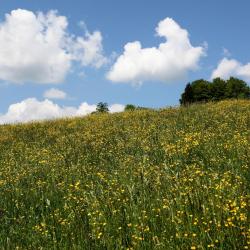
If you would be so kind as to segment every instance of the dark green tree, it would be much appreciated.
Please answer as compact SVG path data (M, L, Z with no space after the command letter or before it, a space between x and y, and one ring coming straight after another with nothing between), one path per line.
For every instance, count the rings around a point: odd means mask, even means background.
M188 83L185 88L184 92L181 96L180 103L182 105L187 105L193 102L193 91L190 83Z
M192 82L187 84L185 89L181 96L180 103L182 105L186 105L191 103L198 102L217 101L229 98L245 98L250 99L250 88L247 83L242 80L232 77L226 81L220 78L216 78L211 82L201 79Z
M226 98L225 93L225 91L227 83L226 81L220 78L215 78L209 86L210 86L210 92L212 100L216 101L225 99Z
M127 104L125 107L125 111L134 111L137 107L131 104Z
M233 77L229 77L231 78L227 81L225 92L225 96L228 98L250 98L250 89L244 81Z
M191 88L192 86L193 97L193 101L196 102L205 102L210 99L211 95L210 94L209 82L205 80L201 79L192 82Z
M105 113L109 111L108 106L108 104L104 102L100 102L97 104L96 111L96 112L101 113Z

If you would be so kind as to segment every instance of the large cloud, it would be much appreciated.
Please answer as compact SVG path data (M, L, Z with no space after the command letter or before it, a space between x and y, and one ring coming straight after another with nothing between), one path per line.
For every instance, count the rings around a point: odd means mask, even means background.
M47 99L43 101L39 101L35 98L29 98L24 100L19 103L17 103L10 105L6 114L0 115L0 124L12 123L19 122L26 122L39 120L59 118L66 117L83 116L91 113L96 110L96 105L90 105L86 102L82 103L79 107L70 107L64 106L62 107L58 105ZM114 104L108 107L111 113L124 111L124 106L120 104Z
M56 11L49 11L47 14L41 13L36 14L30 11L21 9L12 10L10 14L6 14L4 22L0 22L0 79L3 80L18 83L28 82L43 83L59 83L63 81L70 70L73 61L78 61L84 66L90 66L99 67L107 61L103 55L101 32L97 31L92 33L87 32L83 37L77 37L71 34L67 30L68 23L66 16L59 16Z
M247 81L250 81L250 63L245 64L245 65L234 59L223 58L219 63L216 69L212 72L211 79L213 79L219 77L224 79L228 79L232 76L238 77L243 79Z
M108 73L107 78L114 82L129 82L135 84L148 80L152 80L165 82L169 82L184 78L188 71L197 69L199 60L205 53L205 49L202 47L193 47L190 42L187 30L183 29L171 18L167 18L161 21L160 21L156 29L157 35L166 39L166 41L157 47L146 48L142 48L141 43L138 41L127 43L124 47L124 51L122 55L120 55Z

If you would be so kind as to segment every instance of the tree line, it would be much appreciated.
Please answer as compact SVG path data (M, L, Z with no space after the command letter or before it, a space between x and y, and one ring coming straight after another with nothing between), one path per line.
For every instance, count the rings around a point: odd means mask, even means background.
M203 79L196 80L192 82L187 84L184 91L181 95L180 102L181 105L188 105L193 103L202 102L214 101L218 101L226 99L250 99L250 88L245 81L231 76L228 80L224 80L220 78L214 78L211 82ZM99 102L97 105L96 111L92 113L102 113L109 112L108 104L105 102ZM145 107L136 106L132 104L127 104L124 110L127 111L139 110L146 109L150 109Z
M228 80L224 80L220 78L216 78L212 80L212 82L202 79L196 80L192 82L187 84L184 91L181 96L180 101L179 99L181 105L186 105L198 102L218 101L226 99L250 99L250 88L245 81L231 76Z
M109 112L109 110L108 103L104 102L100 102L97 104L96 111L92 112L92 114L101 113L105 113ZM139 110L143 110L147 109L148 110L149 108L138 106L136 106L132 104L127 104L124 109L124 111L130 111Z

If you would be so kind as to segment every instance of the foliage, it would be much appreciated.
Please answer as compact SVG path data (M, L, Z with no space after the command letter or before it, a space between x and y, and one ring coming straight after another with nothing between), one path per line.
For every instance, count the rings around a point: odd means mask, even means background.
M127 111L144 110L150 110L150 108L141 106L137 106L130 104L128 104L126 105L124 110Z
M150 110L138 110L108 115L104 113L97 116L19 125L10 125L0 126L0 244L2 249L209 249L249 249L250 239L250 210L249 131L250 102L246 100L236 100L166 109L158 111Z
M133 111L137 109L137 107L136 106L131 104L128 104L126 105L124 110L127 111Z
M104 113L109 111L108 106L108 104L104 102L99 102L97 105L96 112L100 113Z
M216 78L211 82L203 80L204 79L197 80L187 84L183 94L181 95L180 104L185 105L197 102L217 101L225 99L237 98L246 99L250 99L250 89L248 85L242 80L235 78L231 77L230 79L226 81L220 78Z

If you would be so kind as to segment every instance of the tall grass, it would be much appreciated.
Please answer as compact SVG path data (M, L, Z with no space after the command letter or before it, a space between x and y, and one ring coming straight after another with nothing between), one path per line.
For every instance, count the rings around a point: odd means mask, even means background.
M16 125L0 126L0 248L5 249L212 249L250 249L250 203L249 143L250 101L226 101L214 104L194 105L188 108L170 108L158 111L138 111L109 115L94 115L82 118Z

